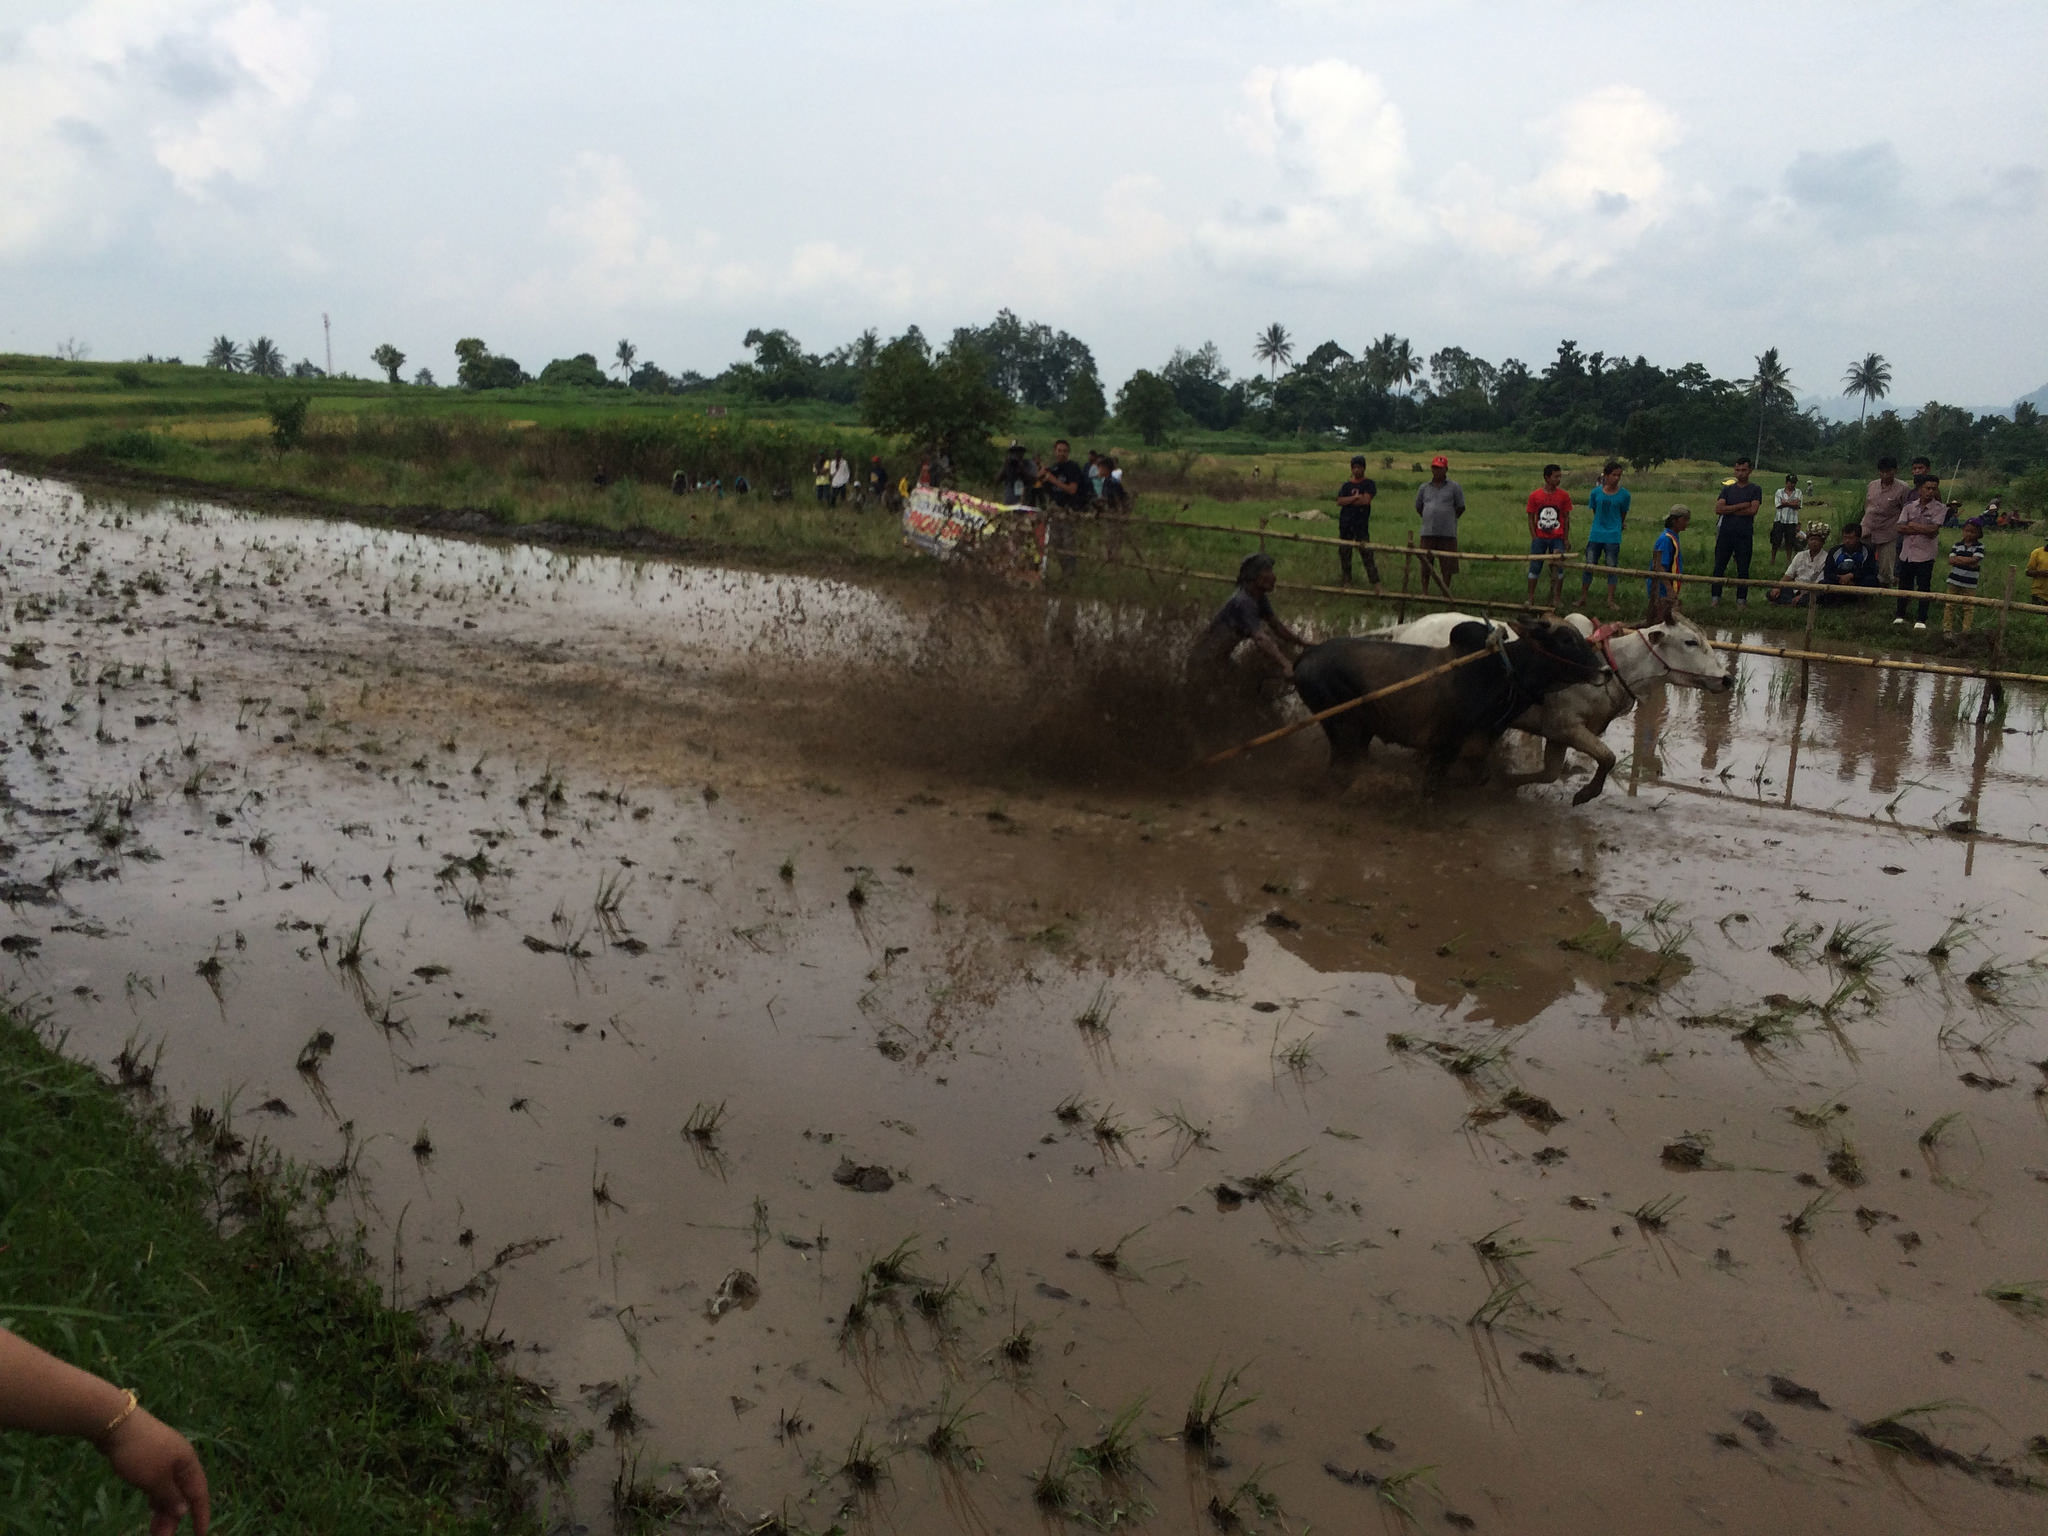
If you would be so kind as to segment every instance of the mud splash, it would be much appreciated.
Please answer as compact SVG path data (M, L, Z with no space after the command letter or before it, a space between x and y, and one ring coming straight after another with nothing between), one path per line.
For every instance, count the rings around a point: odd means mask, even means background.
M907 1532L1028 1529L1061 1494L1077 1517L1175 1530L1357 1528L1379 1519L1522 1532L1785 1525L1820 1531L2011 1529L2042 1517L2027 1437L2048 1430L2038 1331L2048 1147L2035 957L2043 950L2040 700L2016 696L2002 726L1978 728L1967 684L1820 672L1802 704L1791 671L1746 665L1732 697L1653 697L1610 794L1577 812L1557 793L1420 795L1395 754L1344 802L1320 798L1317 743L1299 740L1216 780L1187 776L1162 621L962 591L892 590L522 550L174 505L105 502L0 479L6 581L5 964L87 1059L155 1064L155 1087L311 1162L338 1165L405 1301L500 1331L595 1443L564 1506L599 1524L618 1468L690 1494L703 1521L858 1522ZM1890 1422L2010 1473L1994 1479L1856 1432ZM1242 1367L1232 1412L1188 1415L1200 1384Z

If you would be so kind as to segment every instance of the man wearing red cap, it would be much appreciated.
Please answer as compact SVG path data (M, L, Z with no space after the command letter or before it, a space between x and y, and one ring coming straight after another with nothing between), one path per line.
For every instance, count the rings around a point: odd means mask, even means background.
M1448 478L1448 458L1440 454L1431 460L1431 479L1417 488L1414 509L1421 520L1420 545L1422 549L1421 568L1423 591L1427 593L1433 571L1445 596L1451 596L1450 582L1457 572L1458 522L1466 508L1462 486Z

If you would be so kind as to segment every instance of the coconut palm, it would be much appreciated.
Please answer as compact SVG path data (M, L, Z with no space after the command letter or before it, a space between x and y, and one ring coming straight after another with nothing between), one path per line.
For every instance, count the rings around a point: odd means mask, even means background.
M1794 405L1789 369L1780 360L1778 349L1773 347L1757 357L1755 375L1747 382L1749 391L1759 404L1759 425L1756 454L1760 458L1765 420L1769 409L1775 404L1790 410Z
M617 343L614 367L620 371L622 377L630 378L638 349L628 340L622 339Z
M241 371L247 360L239 345L225 334L214 339L208 352L206 367L232 372Z
M1888 395L1892 376L1889 364L1883 356L1873 352L1858 362L1852 362L1844 376L1845 394L1862 396L1862 404L1859 410L1859 427L1863 425L1869 404Z
M1284 326L1276 322L1265 329L1255 340L1254 352L1257 360L1269 362L1273 376L1277 379L1277 368L1292 361L1294 350L1291 338Z
M272 340L266 336L260 336L249 344L246 353L246 365L249 372L260 377L279 378L285 376L286 366L283 355Z

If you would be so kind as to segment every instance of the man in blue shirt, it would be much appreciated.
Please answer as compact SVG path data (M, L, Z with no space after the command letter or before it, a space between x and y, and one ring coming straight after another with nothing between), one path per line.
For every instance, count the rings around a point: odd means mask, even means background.
M1691 515L1690 509L1682 504L1674 504L1653 547L1651 570L1668 574L1670 578L1683 578L1683 557L1680 538L1688 526ZM1645 625L1656 625L1669 619L1678 606L1683 581L1652 576L1646 581L1648 608Z
M1593 579L1593 567L1604 564L1612 569L1619 566L1621 542L1631 499L1629 491L1619 486L1623 467L1619 460L1608 460L1604 466L1601 480L1590 492L1588 502L1592 518L1585 550L1586 569L1582 573L1581 604L1585 604ZM1608 607L1618 610L1618 577L1610 573Z
M1880 585L1880 564L1876 553L1863 542L1861 523L1853 521L1843 525L1840 544L1827 554L1822 580L1829 586L1848 590L1826 593L1821 599L1821 606L1836 606L1850 602L1861 595L1861 590L1874 590Z
M1734 479L1723 485L1714 507L1717 515L1716 539L1709 592L1710 605L1719 605L1722 588L1721 578L1732 559L1737 571L1736 602L1746 607L1749 593L1748 578L1752 562L1755 519L1762 506L1762 488L1751 483L1752 463L1746 455L1734 462Z

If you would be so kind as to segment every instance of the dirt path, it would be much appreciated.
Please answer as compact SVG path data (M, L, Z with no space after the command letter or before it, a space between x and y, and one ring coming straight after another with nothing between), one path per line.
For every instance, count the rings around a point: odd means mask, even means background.
M2032 958L2044 949L2040 701L1980 733L1963 690L1935 679L1820 676L1803 710L1784 673L1748 668L1735 698L1660 697L1637 717L1633 778L1579 812L1558 792L1420 794L1392 760L1342 803L1314 793L1319 747L1306 739L1210 781L1186 773L1188 727L1158 701L1155 621L1015 599L633 563L196 508L83 501L57 485L0 477L7 625L6 966L88 1059L152 1059L174 1103L232 1104L236 1125L312 1162L351 1161L348 1189L403 1297L501 1332L596 1444L573 1488L583 1518L599 1521L617 1468L678 1488L669 1466L717 1468L725 1517L922 1532L1029 1529L1048 1464L1082 1516L1167 1530L1367 1528L1380 1519L1493 1530L2014 1530L2045 1515L2028 1438L2048 1431L2041 1291L1986 1289L2048 1279L2048 1074ZM1241 1368L1241 1407L1206 1449L1177 1438L1197 1383ZM1930 1465L1857 1436L1855 1425L1934 1402L1904 1422L1979 1463Z

